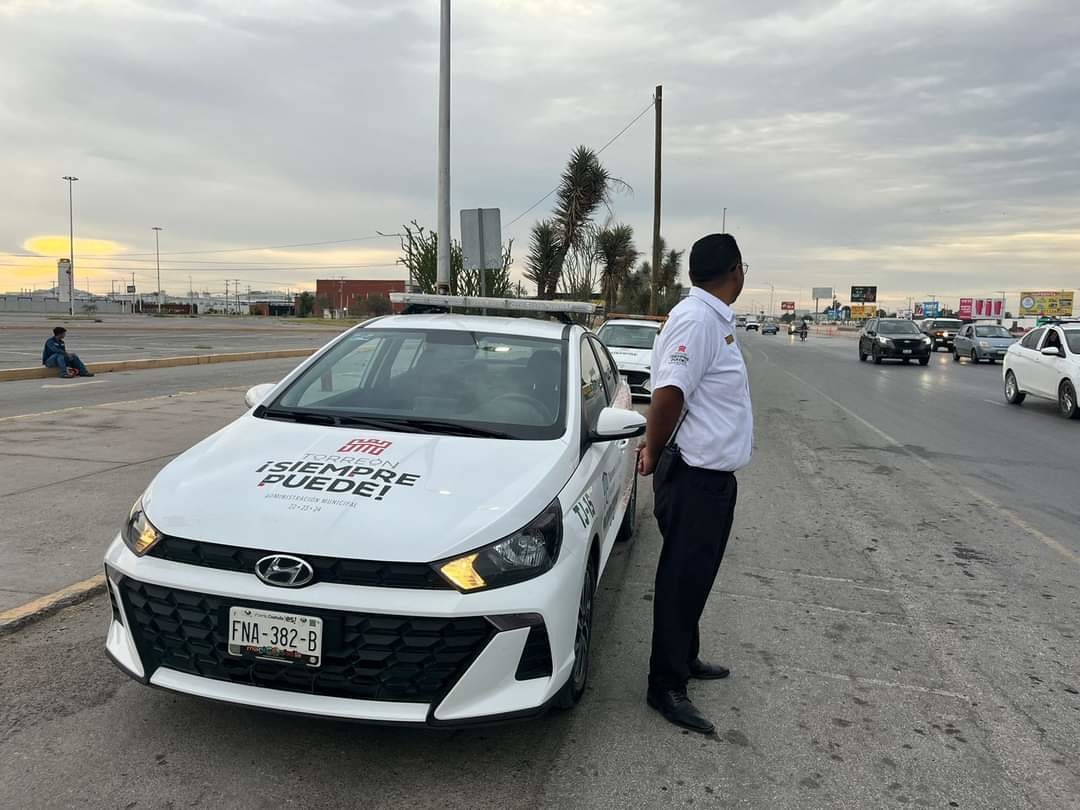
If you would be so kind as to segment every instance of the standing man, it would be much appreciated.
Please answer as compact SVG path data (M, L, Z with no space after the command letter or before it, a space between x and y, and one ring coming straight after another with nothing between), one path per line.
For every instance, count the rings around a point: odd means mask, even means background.
M639 472L646 476L654 474L655 514L664 541L655 580L654 621L647 702L671 722L699 733L711 733L715 726L691 702L686 692L689 678L705 680L728 677L729 669L700 659L698 623L719 569L733 521L737 487L734 472L750 462L753 426L747 369L735 338L735 316L731 307L743 289L746 271L737 243L729 234L712 234L699 239L692 247L688 269L693 287L688 296L673 309L654 346L652 361L652 395L645 442L639 456Z
M89 371L77 355L67 351L65 343L66 331L64 327L57 326L53 330L53 337L47 340L43 349L42 364L47 367L54 367L58 369L60 377L67 378L75 376L91 377L96 376Z

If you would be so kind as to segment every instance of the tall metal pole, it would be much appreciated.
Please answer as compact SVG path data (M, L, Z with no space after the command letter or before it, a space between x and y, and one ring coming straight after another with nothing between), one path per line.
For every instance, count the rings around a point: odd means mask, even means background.
M62 179L66 180L69 185L69 283L69 314L74 316L74 268L73 227L73 182L80 179L74 176L64 176Z
M450 192L450 0L441 0L438 135L438 199L437 222L437 276L436 293L449 295L451 275Z
M155 233L156 264L157 266L157 311L160 316L162 312L162 294L161 287L160 266L159 235L162 228L158 226L153 226L152 229Z
M722 233L726 233L726 207L724 207L722 217Z
M661 259L660 252L661 182L661 144L662 122L662 85L657 85L655 89L654 105L655 109L655 145L654 168L654 207L651 280L650 291L650 314L657 315L657 289L660 263Z
M770 295L769 316L772 317L774 313L773 306L774 308L774 297L775 289L774 285L770 283Z

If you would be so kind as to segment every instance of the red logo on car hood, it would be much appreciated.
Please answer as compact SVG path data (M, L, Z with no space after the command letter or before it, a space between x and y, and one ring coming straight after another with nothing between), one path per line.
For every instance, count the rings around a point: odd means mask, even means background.
M367 438L351 439L337 451L340 453L361 453L376 456L382 455L383 451L392 446L392 442L382 440Z

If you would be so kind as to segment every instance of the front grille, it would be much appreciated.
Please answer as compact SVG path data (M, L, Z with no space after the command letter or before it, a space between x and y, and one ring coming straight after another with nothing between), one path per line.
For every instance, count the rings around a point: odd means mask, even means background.
M121 614L116 599L115 593L111 583L106 578L106 586L108 591L113 620L122 624Z
M312 566L314 573L312 584L318 582L381 587L446 590L452 588L429 564L419 563L384 562L303 555L298 555ZM259 559L276 552L194 541L166 535L147 554L151 556L176 562L230 571L236 571L254 574L255 564Z
M434 702L444 697L496 632L484 617L430 618L341 612L220 597L153 585L124 578L119 585L129 626L148 676L159 666L212 679L281 690L326 696L388 701ZM305 665L230 656L227 651L228 613L231 606L246 606L322 617L323 621L322 665L315 669Z
M897 348L917 348L923 345L921 340L898 339L893 341Z
M641 387L649 377L649 373L638 371L620 371L620 374L626 377L628 382L631 387Z
M545 624L531 626L515 675L516 680L525 680L550 676L553 670L549 639Z

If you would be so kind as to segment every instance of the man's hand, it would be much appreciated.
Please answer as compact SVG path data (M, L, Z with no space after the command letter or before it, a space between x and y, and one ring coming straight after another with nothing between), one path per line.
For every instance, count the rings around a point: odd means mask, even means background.
M638 448L637 469L639 474L643 476L648 476L652 475L658 462L658 458L648 450L648 447L644 445Z

